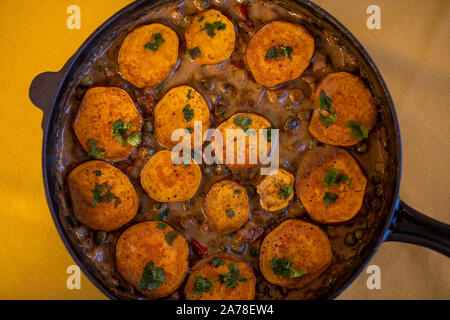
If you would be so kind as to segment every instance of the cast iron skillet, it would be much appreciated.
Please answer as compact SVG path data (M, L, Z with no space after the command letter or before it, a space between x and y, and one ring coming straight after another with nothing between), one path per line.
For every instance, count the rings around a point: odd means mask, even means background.
M374 237L366 246L353 270L340 277L322 297L326 298L335 298L357 277L374 254L381 243L385 241L399 241L424 246L450 257L450 226L427 217L407 205L398 198L401 170L401 152L400 133L393 102L389 92L375 64L360 43L349 31L332 16L316 5L306 0L278 0L281 6L301 13L316 21L339 37L350 51L354 54L367 73L369 85L373 93L379 100L381 120L387 131L387 147L390 157L388 168L388 179L384 198L380 216L383 220ZM118 31L125 23L140 16L146 10L150 10L157 5L169 2L169 0L139 0L124 8L109 19L92 34L59 72L46 72L39 75L32 81L29 93L31 101L43 112L42 128L44 132L43 145L43 175L47 201L59 234L73 258L90 280L110 299L119 299L125 297L119 293L111 291L100 274L83 253L67 229L62 213L65 208L61 202L61 186L56 173L59 135L61 135L62 118L65 111L65 102L77 76L87 60L94 54L96 49L116 35Z

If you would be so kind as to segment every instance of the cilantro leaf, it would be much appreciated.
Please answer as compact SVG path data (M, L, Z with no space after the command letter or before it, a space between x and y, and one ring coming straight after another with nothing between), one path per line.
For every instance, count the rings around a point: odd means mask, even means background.
M123 146L138 146L141 142L141 135L139 131L136 131L127 136L127 131L131 130L132 126L131 123L125 123L121 120L123 119L119 119L114 122L112 127L113 129L113 138L114 138L119 141L119 143Z
M192 60L194 60L201 55L201 51L200 51L199 47L195 47L195 48L190 49L185 53L186 57Z
M283 278L297 278L302 276L308 273L307 271L302 270L298 270L292 267L291 265L293 258L293 256L290 260L284 259L280 259L272 258L271 263L271 270L272 270L274 274L283 276Z
M94 199L92 203L92 207L96 207L97 203L104 202L108 203L112 201L114 198L114 207L117 208L117 206L122 203L121 202L120 198L115 195L111 192L111 188L107 182L102 183L104 184L99 185L95 185L94 189L92 190L91 190Z
M95 170L94 173L96 176L101 176L102 174L103 173L99 170Z
M127 135L126 143L128 146L132 146L136 147L137 146L141 143L141 133L137 131L134 132L128 136Z
M322 180L322 184L330 188L331 187L335 184L337 178L339 173L339 169L328 169L325 176L324 176Z
M277 57L277 51L275 47L272 47L268 49L266 53L265 60L267 61L268 59Z
M168 244L171 245L172 245L173 241L178 237L179 233L178 231L170 231L172 232L168 232L165 236L165 239Z
M194 283L194 293L198 295L203 292L213 291L213 281L209 279L205 278L200 275L198 275L195 280Z
M161 230L165 230L167 227L167 225L163 223L159 222L157 224L157 228Z
M142 276L141 282L138 286L142 289L153 290L160 286L162 284L166 277L165 273L163 269L159 267L154 267L154 262L148 262L143 271Z
M90 149L90 150L88 153L88 155L92 158L97 159L101 159L104 157L105 153L105 151L101 149L97 149L99 142L96 141L92 139L89 139L87 143L87 144Z
M234 194L240 194L242 191L243 190L235 189L234 192Z
M158 221L164 221L166 217L170 215L171 213L169 208L167 208L159 214L156 218L155 220Z
M218 268L220 266L225 264L225 261L217 258L218 257L214 257L212 261L213 266L216 268Z
M359 123L357 121L351 120L347 120L345 125L346 127L351 129L351 131L350 131L352 135L360 139L368 138L369 129L365 128L363 122Z
M272 130L276 128L272 125L270 127L266 128L265 127L266 133L266 138L267 142L271 142L272 136Z
M249 254L251 257L258 257L260 253L260 252L259 248L255 247L252 247L251 249L250 247Z
M231 263L229 265L228 263L228 268L229 272L225 274L219 274L219 278L222 284L223 283L224 283L226 288L229 289L234 289L239 282L244 282L249 280L243 276L239 276L240 272L240 271L235 264Z
M249 127L252 123L252 119L247 116L243 116L241 115L239 116L238 116L233 120L234 124L242 128L245 133L249 128Z
M161 33L153 33L152 35L152 39L153 43L150 42L144 45L144 48L149 49L155 52L158 50L158 49L165 41L162 37Z
M226 213L227 217L231 219L232 218L235 216L235 212L232 210L226 210Z
M183 109L182 111L184 116L185 121L187 122L193 119L194 115L194 110L192 109L190 109L190 104L187 104Z
M332 101L326 94L324 90L322 90L320 96L319 95L320 111L325 110L328 114L328 116L326 116L321 113L319 115L320 120L325 123L326 128L327 128L332 125L331 124L336 122L338 118L331 105Z
M205 23L203 28L200 30L206 30L207 34L211 37L213 37L217 34L215 34L215 30L222 30L226 29L226 24L223 23L219 21L216 21L212 23L213 24L207 22Z
M280 199L288 199L290 195L291 195L293 191L293 187L291 186L286 185L282 185L280 188L281 196L280 194Z
M324 204L325 202L325 206L327 209L330 203L335 203L336 201L339 197L339 195L333 193L327 192L326 193L323 198Z
M279 45L279 49L282 55L287 58L291 60L292 60L291 53L293 52L293 48L288 46L286 47L283 45Z

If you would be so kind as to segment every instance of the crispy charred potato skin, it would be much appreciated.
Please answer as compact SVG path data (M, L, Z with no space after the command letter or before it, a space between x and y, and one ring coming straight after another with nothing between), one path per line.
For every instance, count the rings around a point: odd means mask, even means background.
M294 176L288 171L284 169L275 170L269 175L264 176L260 181L257 186L257 193L259 194L261 207L265 210L273 212L280 210L288 206L290 201L293 199L294 195ZM281 187L283 186L292 187L292 193L286 198L282 197Z
M204 212L210 226L216 231L224 233L236 231L247 221L249 214L249 199L245 188L236 182L231 180L221 180L212 185L205 198L204 203ZM232 210L234 214L231 218L227 214L227 210Z
M188 246L186 241L181 234L177 236L171 246L166 242L165 235L169 232L175 231L171 226L166 224L166 228L162 230L157 227L157 224L162 222L149 221L134 225L123 232L119 238L116 247L116 265L117 269L123 278L148 297L153 298L159 298L167 296L178 288L184 280L188 267ZM143 270L149 262L153 262L155 267L159 267L163 269L166 277L160 286L153 290L142 289L138 288L141 283Z
M85 151L89 153L90 149L87 143L89 139L93 139L99 143L97 148L105 151L105 160L114 161L120 161L125 159L137 148L132 146L122 146L120 142L113 137L113 126L114 122L120 119L125 123L131 123L132 127L127 133L129 134L136 131L141 131L143 119L131 98L126 91L116 87L94 87L87 90L83 98L73 123L73 128L79 142Z
M274 284L287 288L302 288L316 279L328 268L332 260L332 253L329 241L326 235L319 227L301 220L291 219L283 222L270 233L263 241L260 253L260 268L262 273L266 280ZM271 268L271 262L273 258L292 260L291 266L296 269L306 271L309 273L297 278L285 278L281 275L276 275Z
M171 138L172 133L177 129L186 129L190 128L194 129L194 121L202 121L202 137L206 130L209 129L210 123L210 111L208 106L201 94L191 87L187 86L180 86L170 90L158 103L155 108L154 115L154 120L156 136L160 144L166 147L173 147L180 141L172 141ZM194 115L192 119L187 122L183 112L186 105L190 106L189 110L194 110ZM194 145L194 133L191 133L191 144ZM185 134L189 134L187 130Z
M378 112L373 99L371 92L363 81L355 76L345 72L328 74L321 82L316 89L314 98L316 106L310 123L309 130L314 137L323 143L339 146L351 146L363 140L351 134L351 129L346 127L346 121L351 120L361 123L362 122L369 131L373 129L377 122ZM337 121L327 128L324 122L320 118L320 106L319 99L322 89L332 101L331 105L338 118Z
M153 199L160 202L176 202L188 200L194 196L200 184L202 176L200 168L196 162L192 159L190 165L186 166L182 164L174 164L171 158L171 151L164 150L158 152L152 156L141 172L141 185L149 196Z
M101 161L89 161L80 165L71 171L67 178L68 186L74 214L79 221L89 227L96 230L110 231L118 228L131 220L136 214L138 207L138 197L134 189L127 176L118 169L108 163ZM111 188L111 192L115 195L120 198L121 203L116 206L114 199L109 202L98 202L93 207L94 196L92 192L96 185L101 185L106 182ZM100 177L94 172L101 171Z
M296 188L297 196L302 202L311 218L320 223L337 223L347 221L354 217L359 211L361 207L367 182L367 179L354 158L345 150L335 147L317 147L306 154L302 160L299 167L296 179ZM348 182L341 184L335 184L330 188L322 183L328 169L335 169L339 169L339 174L346 174L352 182L350 187ZM327 209L323 200L326 192L330 192L339 196L335 203L330 203Z
M262 27L254 36L250 41L246 53L246 62L256 82L267 87L274 87L285 82L296 79L305 71L309 64L314 52L314 39L308 30L301 25L283 21L273 21ZM268 50L273 47L279 50L279 45L292 48L291 59L286 57L281 59L266 59L266 55Z
M155 23L138 27L129 33L125 38L120 48L118 58L119 70L123 77L138 88L154 88L160 85L171 73L175 67L178 60L179 40L177 34L170 28L162 24ZM159 33L165 41L154 51L144 47L148 43L153 43L152 35Z
M185 295L188 300L253 300L255 296L255 292L256 278L252 270L247 264L231 254L221 254L203 259L193 266L191 274L189 276L185 286ZM240 271L239 276L243 276L249 280L239 282L234 289L230 288L226 288L224 284L220 282L219 274L224 274L229 273L228 266L231 263L235 264ZM213 281L213 290L196 294L194 284L197 276L201 276ZM216 269L212 263L214 257L223 260L225 263L217 268Z
M211 9L212 10L203 11L194 17L187 29L185 35L187 50L188 50L198 47L200 50L200 55L194 60L198 63L203 64L217 64L228 59L234 51L236 38L234 25L227 17L217 10ZM205 23L214 24L214 22L220 22L226 25L225 29L221 30L214 30L215 35L212 37L208 34L205 28Z
M247 169L255 166L261 163L264 159L259 156L259 141L261 137L258 130L270 128L271 124L270 121L260 115L252 113L237 113L219 125L217 129L221 131L223 139L223 157L225 165L232 171L238 171ZM234 143L234 157L233 164L230 164L230 160L226 156L227 139L226 130L228 129L240 130L245 137L245 162L241 164L237 164L238 156L238 142ZM252 124L247 127L250 129L254 129L256 132L256 145L252 143L251 136L246 134L241 127L235 124L234 120L239 117L247 117L252 120ZM251 165L249 155L251 146L257 150L258 150L257 157L257 163ZM271 149L271 142L267 142L267 154L268 156ZM213 145L215 142L214 137L212 141ZM267 138L262 135L263 140Z

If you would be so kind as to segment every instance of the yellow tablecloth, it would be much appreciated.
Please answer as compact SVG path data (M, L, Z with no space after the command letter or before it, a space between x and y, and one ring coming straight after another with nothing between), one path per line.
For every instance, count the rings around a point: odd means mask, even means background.
M104 21L131 1L125 0L57 0L25 1L1 0L0 5L0 105L1 109L0 204L0 299L105 299L103 295L83 276L80 290L68 290L66 286L66 267L74 263L59 238L46 204L42 180L41 159L42 132L40 128L42 113L32 105L28 97L28 90L31 80L42 71L57 71L95 29ZM347 26L363 44L376 62L388 85L395 101L402 131L404 163L401 197L409 204L433 217L450 223L450 176L447 172L450 161L450 141L448 134L450 120L449 93L450 67L449 58L450 4L448 0L421 1L417 0L379 0L375 2L362 0L315 1ZM381 298L450 298L450 259L429 250L405 244L384 243L371 263L381 267L381 290L369 290L366 286L367 274L363 273L345 292L340 298L376 299ZM372 3L381 7L382 30L367 30L366 25L366 9ZM81 9L81 30L69 30L66 26L68 5L78 5Z

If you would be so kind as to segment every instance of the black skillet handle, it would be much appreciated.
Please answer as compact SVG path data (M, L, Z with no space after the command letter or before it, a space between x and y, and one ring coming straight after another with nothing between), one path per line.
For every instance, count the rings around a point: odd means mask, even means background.
M33 79L30 86L29 91L29 96L31 101L35 106L43 111L42 129L45 130L50 114L58 89L65 74L67 70L70 66L72 62L73 58L70 58L61 70L57 72L45 72L40 74Z
M420 245L432 249L450 257L450 225L438 221L430 218L420 213L403 202L404 201L399 200L399 204L394 216L393 223L387 235L387 241L397 241Z

